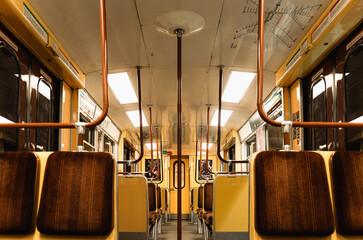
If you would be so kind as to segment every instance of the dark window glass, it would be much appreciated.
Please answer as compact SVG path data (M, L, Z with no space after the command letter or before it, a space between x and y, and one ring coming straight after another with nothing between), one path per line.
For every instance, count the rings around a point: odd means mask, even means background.
M178 186L177 178L178 180L178 167L177 163L179 162L175 161L173 165L174 174L173 175L173 185L176 190L178 188L177 184ZM185 186L185 164L182 160L181 165L181 188L183 189Z
M162 161L161 163L159 158L158 160L160 169L160 173L158 177L159 178L156 178L157 174L157 163L156 158L153 158L153 170L149 173L148 173L144 175L148 178L153 178L155 182L156 181L161 181L161 176L163 167L162 165ZM151 168L151 159L145 159L145 172L148 172Z
M363 122L363 98L362 100L363 92L363 43L360 43L350 52L347 58L345 63L344 76L345 92L346 120L348 122ZM346 146L347 150L357 151L361 151L363 144L362 133L363 129L346 129Z
M84 140L83 144L85 152L86 151L95 151L95 145L94 147L95 139L94 135L95 133L95 129L93 128L85 128ZM88 122L81 114L80 118L80 122Z
M228 149L228 160L236 160L235 153L235 145L234 145ZM229 168L228 166L230 172L235 171L236 171L236 164L229 164Z
M114 154L114 143L110 138L105 135L104 136L104 152L108 152L112 154Z
M18 122L18 95L19 91L20 69L19 62L15 54L10 49L3 45L0 45L0 122L5 123L14 122ZM12 151L17 150L17 133L16 129L0 129L0 150L7 151Z
M311 97L311 121L320 122L326 122L327 117L326 116L326 86L325 79L321 76L312 86L310 95ZM327 128L312 128L312 146L313 150L327 150Z
M45 80L41 78L38 83L37 94L37 105L36 116L37 122L52 122L52 99L53 99L51 86ZM50 129L36 129L36 151L49 151L51 144L50 145L51 135L50 137L51 132Z
M282 150L283 148L283 133L280 127L276 127L269 125L267 125L266 128L267 146L267 150Z
M197 166L197 171L196 173L198 177L198 180L202 181L207 179L212 179L213 177L212 173L210 173L207 169L206 160L204 159L203 158L201 167L202 165L201 171L203 177L204 177L203 179L200 175L199 167L200 165L200 161L199 159L196 168ZM213 160L209 159L208 162L208 166L211 171L213 171Z

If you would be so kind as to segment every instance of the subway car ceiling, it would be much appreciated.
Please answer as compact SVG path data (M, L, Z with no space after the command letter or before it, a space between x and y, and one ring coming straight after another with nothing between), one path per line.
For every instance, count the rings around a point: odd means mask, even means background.
M182 37L182 96L183 150L195 150L195 141L200 138L199 127L206 124L206 105L211 104L211 120L218 106L218 66L223 65L223 91L232 72L236 71L256 73L257 29L257 0L214 0L188 1L107 0L107 23L109 66L109 74L127 72L131 80L135 93L137 93L137 79L135 66L141 66L142 106L147 122L149 122L148 106L152 104L153 126L158 126L163 143L170 149L176 149L177 95L176 66L177 60L176 37L163 34L156 29L156 21L165 13L178 10L187 10L199 14L205 21L204 27L198 34ZM80 0L29 0L30 4L52 32L74 62L85 76L85 89L102 107L101 74L101 45L99 21L99 8L98 1ZM266 2L265 36L264 89L264 99L276 86L276 74L314 24L332 2L327 0L286 1L275 0ZM256 75L241 99L236 103L222 102L222 109L234 111L222 129L222 138L232 129L240 129L256 109ZM140 132L131 122L126 112L139 109L137 103L120 104L110 88L110 105L108 115L120 129L128 131L136 140ZM211 125L210 142L215 143L217 135L216 127ZM210 151L215 153L217 148L214 144ZM144 132L148 133L148 127L144 127Z

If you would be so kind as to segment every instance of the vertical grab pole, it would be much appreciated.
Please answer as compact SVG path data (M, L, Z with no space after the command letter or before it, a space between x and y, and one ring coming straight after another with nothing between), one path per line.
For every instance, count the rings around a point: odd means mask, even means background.
M182 35L185 31L182 29L176 29L175 32L177 36L177 69L178 91L177 109L178 119L178 124L177 137L178 135L177 144L178 148L177 149L178 160L177 164L178 168L178 176L177 181L178 185L177 192L177 228L177 238L178 240L182 240L182 221L181 217L182 207L182 191L181 184L182 180L181 175L181 160L182 148L181 143L182 145L181 138L181 115L182 111L181 96L181 88L182 66L182 60L181 56L182 52L181 53L182 47Z

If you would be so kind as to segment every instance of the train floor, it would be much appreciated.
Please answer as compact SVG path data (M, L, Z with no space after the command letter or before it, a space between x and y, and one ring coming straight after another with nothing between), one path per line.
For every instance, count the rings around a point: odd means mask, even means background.
M198 234L197 231L197 225L195 225L191 222L187 220L183 220L182 225L182 239L185 240L203 240L202 234ZM158 240L172 240L177 239L177 221L175 220L171 220L165 224L162 225L162 234L158 234Z

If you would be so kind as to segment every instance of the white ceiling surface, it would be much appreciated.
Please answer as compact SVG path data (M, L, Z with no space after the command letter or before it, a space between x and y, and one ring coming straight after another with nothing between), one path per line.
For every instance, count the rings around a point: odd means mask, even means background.
M184 130L183 149L195 150L196 129L202 124L206 126L206 104L212 104L210 120L218 106L218 65L224 65L224 87L232 70L256 72L257 4L258 0L167 0L106 0L109 65L109 72L128 71L137 94L136 65L144 67L141 71L143 109L148 120L148 104L152 104L153 125L161 128L163 141L170 148L175 148L177 109L176 49L177 43L176 37L164 35L156 30L154 24L156 16L169 11L178 10L192 11L202 16L206 23L201 33L183 38L182 47L182 89ZM99 1L95 0L28 0L75 62L86 75L86 89L102 107L100 45ZM264 98L275 87L274 74L331 1L325 0L272 0L266 2L266 11L270 14L266 21ZM223 103L223 109L235 110L223 131L223 136L231 129L239 129L256 109L256 78L239 104ZM121 105L111 93L109 115L121 130L126 129L135 136L139 129L134 127L124 111L137 109L137 103ZM211 131L211 142L217 138L214 127Z

